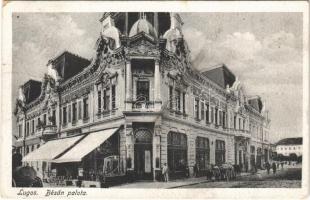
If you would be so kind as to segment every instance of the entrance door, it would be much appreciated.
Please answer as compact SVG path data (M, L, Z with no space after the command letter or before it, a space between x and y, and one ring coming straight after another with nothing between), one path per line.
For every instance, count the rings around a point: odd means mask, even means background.
M152 133L149 129L145 128L140 128L135 131L135 140L134 151L135 157L134 162L136 177L138 179L152 179Z
M138 180L139 179L152 179L152 145L150 144L135 144L135 151L134 149L135 155L135 172Z

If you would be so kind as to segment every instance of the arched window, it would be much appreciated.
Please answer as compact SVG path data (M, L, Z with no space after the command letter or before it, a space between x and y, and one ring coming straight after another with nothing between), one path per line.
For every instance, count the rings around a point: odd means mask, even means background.
M151 143L152 141L152 134L149 130L145 128L140 128L142 129L138 129L135 133L135 142L138 143Z

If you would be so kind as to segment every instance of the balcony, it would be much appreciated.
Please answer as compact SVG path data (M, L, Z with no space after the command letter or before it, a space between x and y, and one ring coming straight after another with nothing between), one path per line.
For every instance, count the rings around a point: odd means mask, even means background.
M233 134L234 135L238 137L242 137L249 138L251 137L250 132L248 130L244 130L238 129L240 130L236 129L231 129L231 131Z
M43 135L47 136L51 136L57 134L57 126L55 125L44 125L42 128L43 134L41 135L45 136Z
M135 103L134 101L132 105L133 107L133 111L139 111L143 112L148 111L155 111L155 109L154 102L152 101L135 101Z

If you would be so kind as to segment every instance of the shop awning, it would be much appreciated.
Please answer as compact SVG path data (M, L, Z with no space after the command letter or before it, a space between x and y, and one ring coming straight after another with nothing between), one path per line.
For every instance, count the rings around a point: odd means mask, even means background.
M71 149L63 155L56 159L52 161L58 163L73 162L80 162L84 156L85 156L99 146L111 136L119 129L117 128L112 128L114 129L109 129L101 131L90 133Z
M82 138L84 136L77 136L73 137L54 140L49 141L43 145L39 148L28 154L24 157L22 161L24 162L37 161L51 161L56 157L72 146Z

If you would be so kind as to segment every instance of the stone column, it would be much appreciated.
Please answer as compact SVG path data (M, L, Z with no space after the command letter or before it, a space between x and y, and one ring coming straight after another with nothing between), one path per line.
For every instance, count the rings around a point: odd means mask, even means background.
M153 138L152 151L153 157L152 161L153 175L153 180L156 181L156 174L159 173L160 173L160 156L161 146L160 142L161 128L160 124L155 124Z
M127 111L131 111L132 109L132 75L131 66L131 62L130 60L126 60L126 101L125 99L126 105L126 109Z
M125 126L126 146L126 165L127 171L133 171L134 169L134 149L133 132L132 123L126 123ZM131 163L128 163L129 162Z
M154 90L155 94L154 95L155 101L155 105L154 105L156 110L160 110L161 108L161 81L159 65L159 60L155 60L155 64L154 77Z

